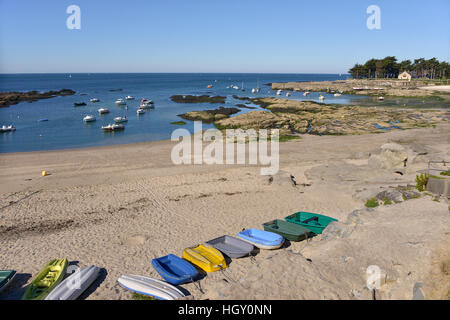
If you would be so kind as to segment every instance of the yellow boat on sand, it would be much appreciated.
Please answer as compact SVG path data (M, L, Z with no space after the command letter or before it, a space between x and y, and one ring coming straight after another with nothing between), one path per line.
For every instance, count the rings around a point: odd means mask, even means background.
M213 247L209 245L205 244L200 244L200 245L188 248L183 251L182 259L183 258L207 272L212 272L221 270L227 267L225 259L221 252Z
M24 294L21 300L43 300L61 281L64 277L68 264L68 259L54 259L49 262L39 273L31 283Z

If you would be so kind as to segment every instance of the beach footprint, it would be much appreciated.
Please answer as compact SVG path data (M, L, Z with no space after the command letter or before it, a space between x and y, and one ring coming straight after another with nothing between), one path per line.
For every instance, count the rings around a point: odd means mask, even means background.
M131 246L136 246L144 244L148 239L148 237L144 235L135 235L131 236L128 235L124 236L120 236L120 241L122 245Z

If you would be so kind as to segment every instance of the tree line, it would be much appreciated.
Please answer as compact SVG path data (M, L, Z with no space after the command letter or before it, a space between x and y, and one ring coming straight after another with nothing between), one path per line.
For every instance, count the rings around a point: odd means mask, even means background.
M435 57L428 60L424 58L415 59L414 61L408 60L397 62L397 58L394 56L388 56L383 59L375 59L373 58L367 61L363 64L356 64L348 71L354 79L369 78L367 79L376 78L397 78L399 74L405 71L409 72L412 77L418 78L441 79L447 79L450 75L450 66L448 62L444 61L440 62Z

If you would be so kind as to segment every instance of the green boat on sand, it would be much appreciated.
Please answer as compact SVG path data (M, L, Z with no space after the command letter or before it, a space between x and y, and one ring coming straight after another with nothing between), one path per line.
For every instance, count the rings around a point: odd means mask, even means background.
M64 277L68 264L68 259L54 259L49 262L40 272L30 284L22 298L22 300L43 300L61 281Z
M338 220L327 216L314 213L304 212L298 212L293 214L286 217L285 219L286 221L300 225L310 230L316 234L321 234L328 224L334 221L338 221Z
M264 230L270 232L276 233L282 236L288 240L296 242L297 241L301 241L305 239L314 235L310 230L300 225L289 222L282 220L276 219L271 221L270 221L263 224Z

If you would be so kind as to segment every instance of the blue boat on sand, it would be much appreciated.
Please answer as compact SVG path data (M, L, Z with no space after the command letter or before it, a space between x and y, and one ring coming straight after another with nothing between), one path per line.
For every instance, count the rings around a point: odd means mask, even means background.
M177 285L195 280L199 273L195 267L191 264L185 260L173 254L169 254L169 255L158 258L152 259L152 264L156 271L168 282L174 285Z
M284 242L284 238L276 233L265 231L257 229L247 229L237 234L238 237L250 243L259 248L264 249L268 249L268 250L280 248Z

